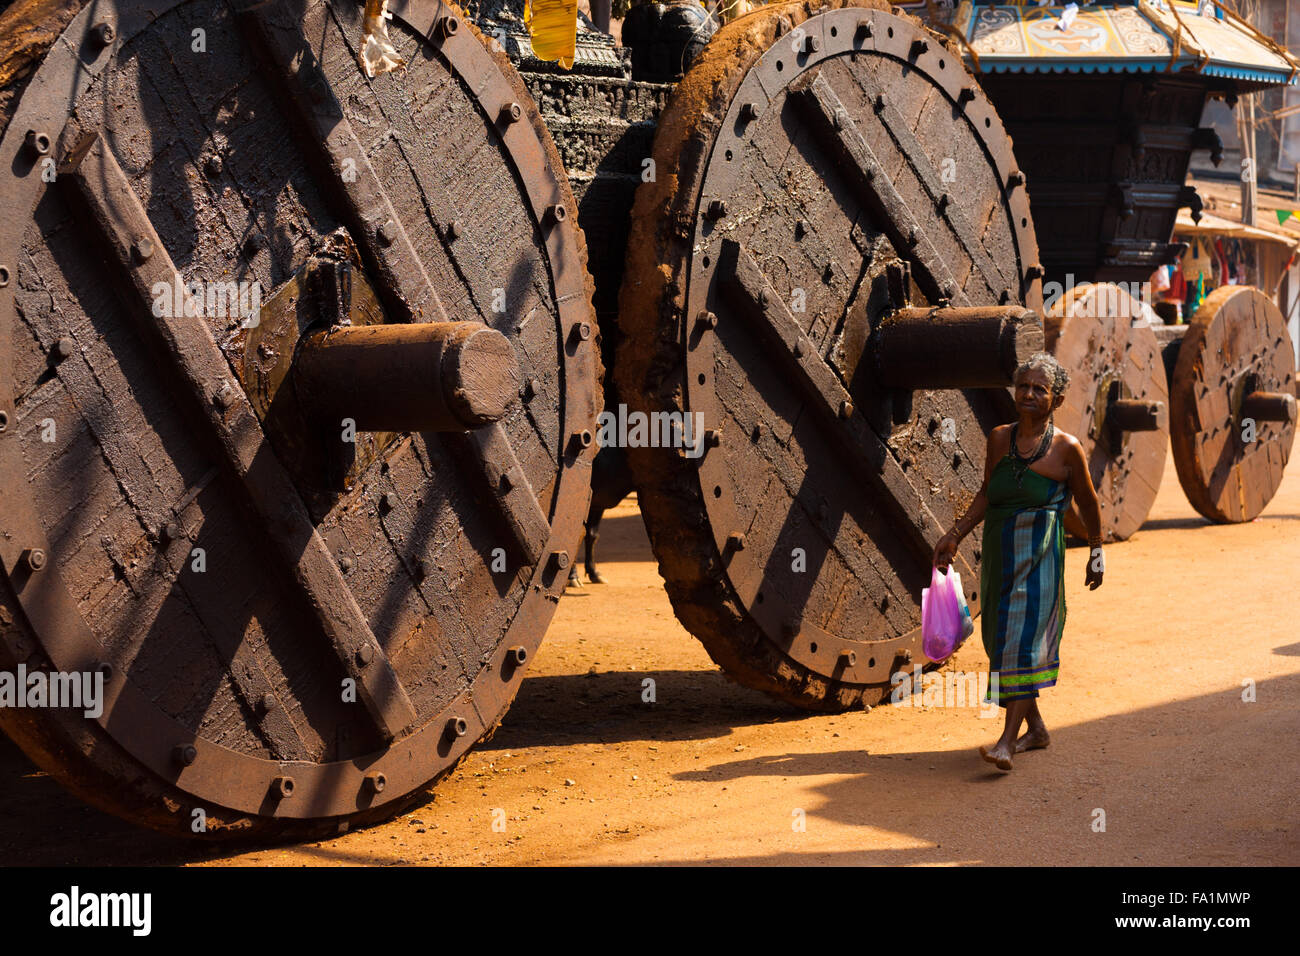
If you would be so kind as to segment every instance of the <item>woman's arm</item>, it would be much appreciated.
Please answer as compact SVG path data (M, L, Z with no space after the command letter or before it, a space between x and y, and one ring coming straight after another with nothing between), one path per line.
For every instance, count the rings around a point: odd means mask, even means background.
M1072 437L1066 455L1070 476L1070 488L1087 533L1090 552L1087 567L1085 582L1092 591L1102 583L1104 563L1101 546L1102 540L1100 502L1090 476L1088 464L1081 444Z
M946 569L951 562L962 539L972 531L984 518L988 505L987 490L990 479L997 462L1005 455L1007 449L1002 446L1008 432L1007 426L996 426L990 434L986 446L986 456L984 480L980 489L971 504L948 532L937 542L933 558L934 566Z

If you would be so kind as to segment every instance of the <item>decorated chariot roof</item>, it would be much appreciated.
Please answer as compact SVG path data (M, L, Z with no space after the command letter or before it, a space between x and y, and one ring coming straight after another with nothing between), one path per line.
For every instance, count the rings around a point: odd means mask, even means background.
M1069 4L1053 2L1040 5L1034 0L994 3L983 0L964 0L955 8L932 0L898 5L946 26L965 44L967 60L982 71L1039 73L1180 72L1237 79L1246 87L1296 83L1300 76L1300 59L1248 23L1211 0L1147 0Z

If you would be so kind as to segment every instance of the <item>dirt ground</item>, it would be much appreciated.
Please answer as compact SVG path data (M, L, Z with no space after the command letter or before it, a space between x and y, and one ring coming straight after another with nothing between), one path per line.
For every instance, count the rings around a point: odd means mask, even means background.
M1248 865L1300 863L1300 643L1296 569L1300 564L1300 470L1294 464L1265 514L1247 526L1209 526L1186 504L1170 461L1150 520L1132 541L1108 549L1105 585L1094 593L1083 589L1085 550L1068 551L1068 614L1060 683L1040 698L1053 745L1020 758L1006 776L979 760L974 748L995 738L1001 726L970 707L885 706L836 716L806 715L728 682L673 616L632 499L607 516L600 540L607 583L568 593L501 730L416 810L386 824L320 843L239 851L182 843L135 828L83 806L39 772L7 741L0 743L0 861L9 863L319 865L728 863L733 864L1019 864ZM948 667L970 672L987 666L977 635L961 649ZM642 701L646 677L655 680L655 703ZM1256 701L1243 701L1244 683L1253 682Z

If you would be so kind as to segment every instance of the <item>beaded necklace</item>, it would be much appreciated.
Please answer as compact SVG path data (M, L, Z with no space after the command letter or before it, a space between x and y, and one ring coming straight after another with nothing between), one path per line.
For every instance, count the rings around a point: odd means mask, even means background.
M1031 456L1026 458L1019 454L1017 445L1018 421L1012 425L1010 452L1013 459L1012 469L1017 481L1017 485L1022 487L1024 474L1032 463L1043 457L1051 445L1054 431L1054 425L1049 421L1037 448Z

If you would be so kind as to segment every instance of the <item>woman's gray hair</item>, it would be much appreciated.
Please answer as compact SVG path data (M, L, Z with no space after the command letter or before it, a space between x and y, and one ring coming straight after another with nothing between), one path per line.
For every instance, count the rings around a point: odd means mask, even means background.
M1041 370L1046 374L1051 384L1053 398L1064 395L1068 387L1070 379L1069 373L1051 354L1044 352L1038 352L1033 354L1018 367L1013 380L1018 382L1023 373L1033 370Z

